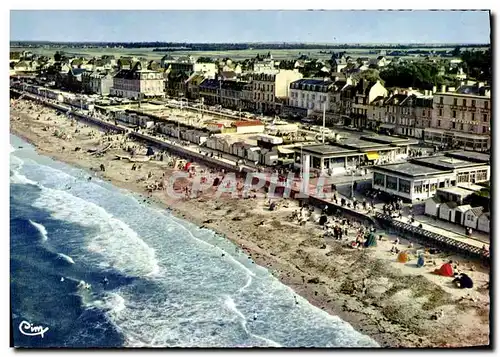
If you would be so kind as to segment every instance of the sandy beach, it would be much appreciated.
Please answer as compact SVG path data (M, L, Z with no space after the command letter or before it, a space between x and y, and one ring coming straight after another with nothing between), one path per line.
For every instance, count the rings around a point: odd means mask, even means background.
M151 190L151 188L166 185L172 174L178 171L168 164L174 161L176 166L186 163L166 152L163 160L139 161L146 155L147 147L130 141L124 142L123 135L106 135L97 128L68 119L64 114L56 115L55 111L32 101L11 99L11 132L35 145L39 153L88 171L89 175L110 181L114 185L143 195L144 204L156 203L171 210L175 215L221 234L247 252L257 264L267 267L279 279L312 304L350 323L357 330L372 337L383 347L457 347L489 345L489 269L474 261L446 253L428 254L424 268L416 268L416 252L429 247L409 247L409 243L401 236L399 248L409 250L411 258L407 263L397 263L397 255L391 252L395 236L384 235L375 247L360 250L349 247L349 243L356 238L356 224L350 228L347 237L340 241L323 237L324 229L312 220L301 226L290 219L293 212L299 209L297 201L283 199L278 210L270 212L266 198L234 198L228 193L218 196L210 185L197 198L183 198L183 187L190 184L190 179L177 180L175 188L181 197L176 198L167 194L167 190ZM435 275L430 273L451 259L459 270L469 275L474 281L474 289L458 289L452 282L452 278ZM136 163L128 159L116 160L116 155L131 156L124 148L130 146L136 146ZM209 175L209 170L199 163L194 163L197 172L205 171L203 175ZM110 145L105 153L96 156L96 152ZM102 164L106 171L99 169Z

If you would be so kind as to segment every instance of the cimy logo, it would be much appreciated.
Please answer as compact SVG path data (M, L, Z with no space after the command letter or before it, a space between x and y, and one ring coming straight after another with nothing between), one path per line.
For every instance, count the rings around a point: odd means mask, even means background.
M50 329L47 327L39 326L35 326L32 324L26 321L22 321L19 326L19 330L23 335L30 336L35 336L39 335L43 338L44 338L44 334Z

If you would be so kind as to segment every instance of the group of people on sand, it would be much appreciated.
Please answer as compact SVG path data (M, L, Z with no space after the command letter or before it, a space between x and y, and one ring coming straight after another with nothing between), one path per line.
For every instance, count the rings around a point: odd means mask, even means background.
M440 268L433 271L433 274L454 278L451 282L458 288L465 289L463 288L471 289L474 285L473 281L470 276L465 273L458 271L457 266L453 267L453 261L451 260L443 264Z

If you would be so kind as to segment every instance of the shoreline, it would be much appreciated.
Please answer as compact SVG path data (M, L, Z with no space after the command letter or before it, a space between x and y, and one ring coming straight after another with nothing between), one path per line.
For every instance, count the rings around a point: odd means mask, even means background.
M290 200L291 209L281 209L275 212L265 211L263 199L241 200L222 197L217 199L204 197L186 200L175 200L168 197L162 192L155 192L149 197L136 181L149 169L154 173L172 171L154 162L143 163L146 168L141 173L124 167L132 163L111 161L111 152L100 158L90 157L83 148L96 147L95 141L74 137L70 143L43 130L47 125L70 129L69 120L63 116L55 116L54 111L46 108L42 110L47 119L38 121L22 108L14 111L20 119L11 120L11 133L31 143L39 153L93 173L92 167L98 167L100 162L106 162L106 171L98 176L117 187L131 191L163 208L168 208L174 216L187 220L197 225L217 232L243 249L256 263L273 271L278 279L314 305L352 325L356 330L371 337L382 347L440 347L485 345L489 343L489 325L483 314L489 313L489 296L473 291L478 297L477 305L471 304L466 298L459 302L460 294L450 297L453 288L438 289L426 273L405 275L397 271L387 271L392 262L385 262L389 253L383 248L390 247L390 241L380 243L381 248L359 251L345 248L345 244L322 238L318 227L308 222L305 227L299 227L287 221L283 214L290 213L298 205ZM445 307L451 311L460 305L461 309L445 315L438 321L417 317L420 313ZM421 286L429 298L423 299L408 294L413 285ZM76 124L82 132L98 130L92 127ZM441 304L430 308L425 303L436 299ZM457 321L465 326L461 335L457 334ZM33 102L21 101L34 105L37 115L42 107ZM418 321L405 323L408 316ZM446 278L432 277L437 283ZM431 295L437 290L443 297ZM465 325L468 318L474 320L469 325ZM373 271L366 269L369 264L373 265ZM74 152L75 145L82 148ZM474 334L468 333L467 329L473 330ZM480 266L475 271L479 274Z

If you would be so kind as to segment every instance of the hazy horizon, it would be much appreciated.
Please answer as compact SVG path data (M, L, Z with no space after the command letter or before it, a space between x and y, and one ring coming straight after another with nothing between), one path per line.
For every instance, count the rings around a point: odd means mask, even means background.
M425 10L403 11L351 10L174 10L157 11L143 10L138 11L122 10L12 10L10 15L10 42L125 42L226 43L293 43L338 45L403 44L490 44L490 11L473 11L451 10L433 11Z

